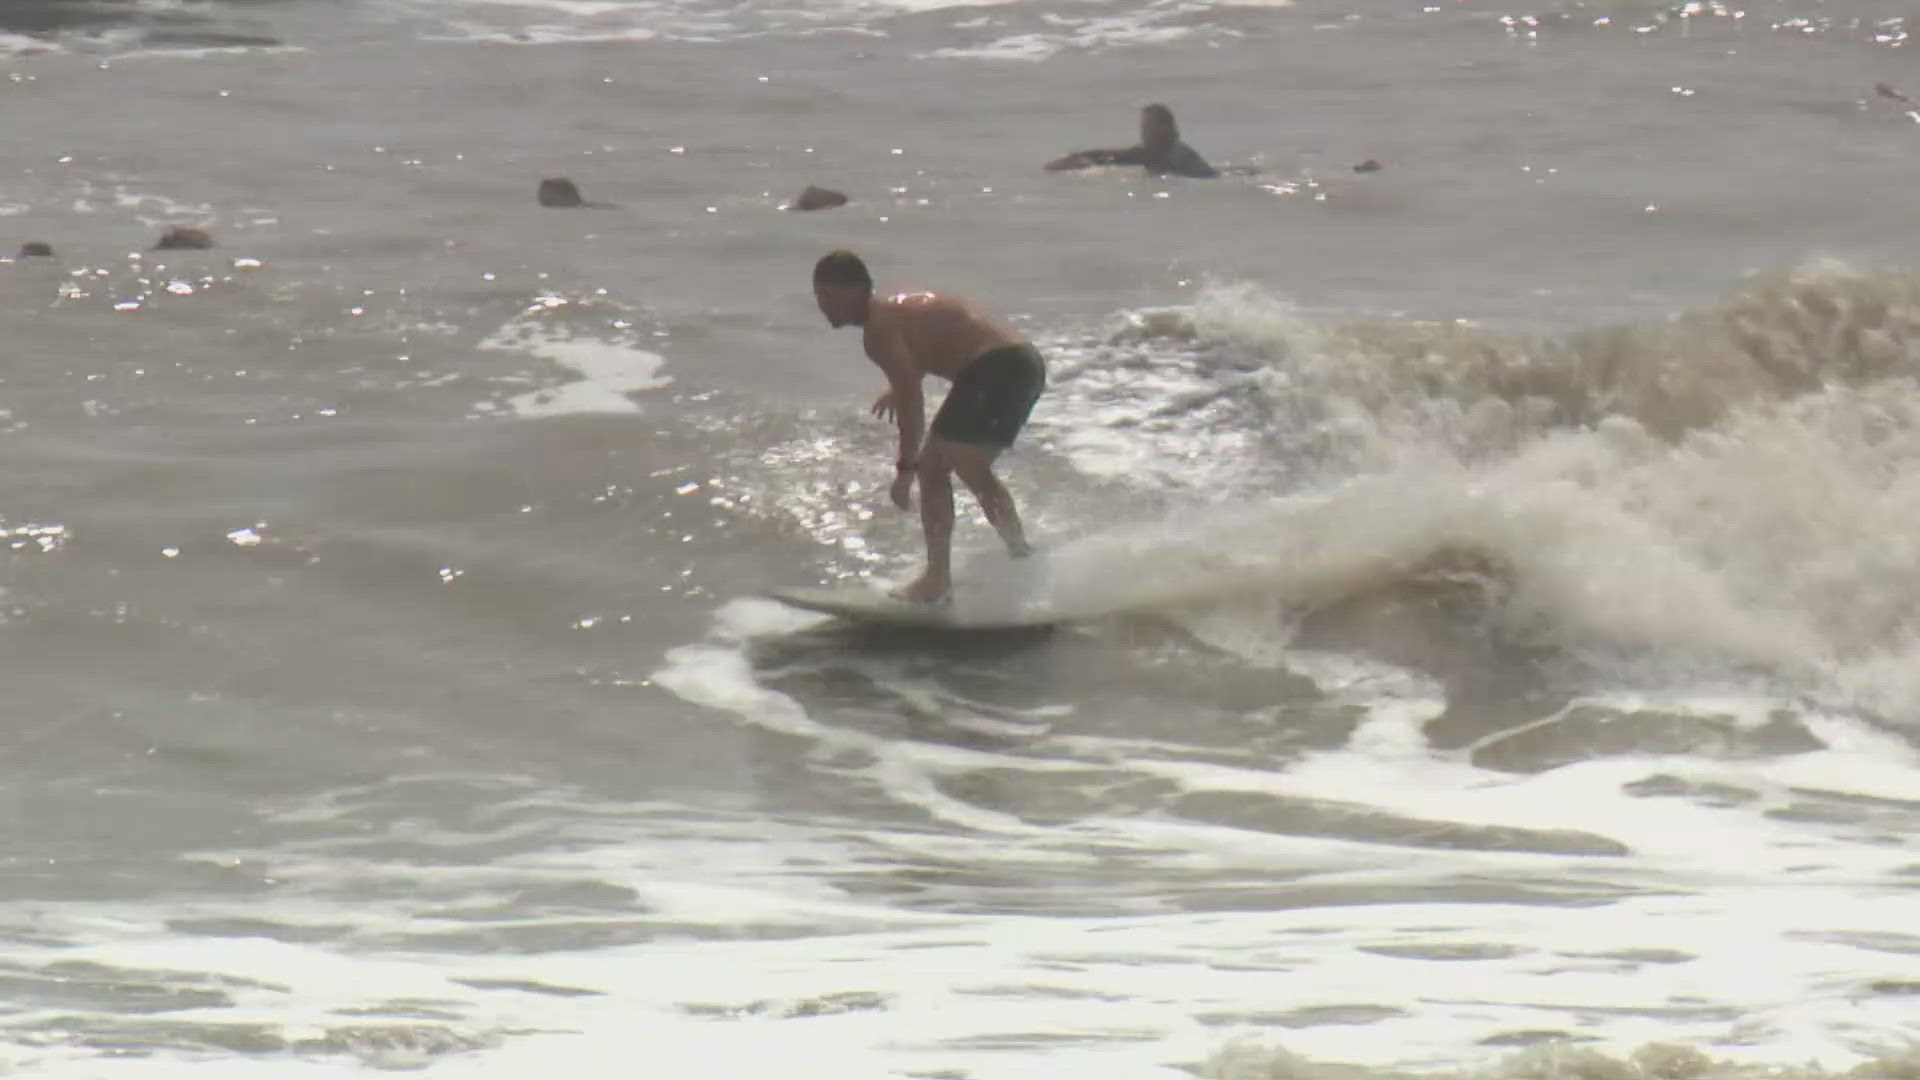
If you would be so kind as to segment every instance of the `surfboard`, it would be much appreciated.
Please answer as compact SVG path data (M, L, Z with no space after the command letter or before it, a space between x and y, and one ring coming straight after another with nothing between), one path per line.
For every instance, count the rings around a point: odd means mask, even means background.
M827 614L859 623L930 629L983 630L1044 627L1062 620L1040 604L991 604L969 601L968 595L960 590L947 604L931 605L899 599L870 587L860 585L833 587L805 587L771 591L769 597L795 608Z

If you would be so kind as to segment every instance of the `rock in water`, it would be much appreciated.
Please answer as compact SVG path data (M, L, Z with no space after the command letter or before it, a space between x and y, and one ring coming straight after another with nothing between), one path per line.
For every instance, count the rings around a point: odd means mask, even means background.
M585 202L576 184L570 179L563 177L543 178L538 185L537 200L541 206L557 208L575 208L584 206Z
M167 229L153 247L156 250L195 249L208 249L214 246L213 238L207 230L195 227L175 226Z
M848 202L847 196L841 192L812 185L808 185L786 208L790 210L807 211L841 206Z

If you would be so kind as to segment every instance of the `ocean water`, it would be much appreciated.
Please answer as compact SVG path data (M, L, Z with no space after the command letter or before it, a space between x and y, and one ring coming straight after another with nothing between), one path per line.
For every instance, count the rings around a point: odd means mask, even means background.
M0 262L0 539L0 1075L28 1077L652 1077L1649 1080L1920 1074L1920 95L1908 5L1871 0L1615 3L781 0L18 0L0 7L0 257L40 240L56 254ZM957 290L1014 321L1048 353L1052 385L1004 469L1044 553L1011 565L965 500L957 542L970 581L1071 615L1057 629L961 636L856 630L757 598L775 587L911 575L918 524L887 504L891 434L865 411L884 381L811 306L811 262L839 245L861 250L885 283ZM1166 101L1221 180L1042 171L1062 151L1128 143L1146 102ZM543 209L536 184L568 176L601 208ZM805 215L781 207L808 183L846 191L847 206ZM168 226L208 229L211 250L154 250Z

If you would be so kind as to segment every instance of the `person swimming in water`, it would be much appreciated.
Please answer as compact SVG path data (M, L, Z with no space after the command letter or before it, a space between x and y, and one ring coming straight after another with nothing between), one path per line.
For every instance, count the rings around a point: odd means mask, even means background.
M1171 110L1165 104L1153 103L1141 109L1140 144L1124 149L1097 149L1074 152L1049 162L1045 167L1048 171L1074 170L1098 165L1121 164L1142 164L1153 176L1170 174L1198 178L1215 178L1220 174L1189 146L1180 140L1177 126Z
M947 600L951 589L951 540L954 521L953 475L968 487L1013 557L1031 553L1012 497L993 472L994 459L1011 445L1045 386L1045 364L1040 354L1021 334L955 295L924 291L877 296L865 263L851 251L836 250L818 259L812 274L816 303L832 327L861 326L865 353L887 376L889 389L872 404L872 414L898 424L898 455L889 497L902 511L911 508L911 485L919 479L927 561L924 573L899 593L903 598L931 604ZM922 442L925 407L922 382L931 373L953 383Z

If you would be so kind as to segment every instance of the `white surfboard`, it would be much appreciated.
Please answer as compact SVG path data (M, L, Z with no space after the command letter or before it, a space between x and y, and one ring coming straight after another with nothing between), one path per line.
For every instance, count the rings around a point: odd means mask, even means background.
M861 623L936 629L981 630L1048 626L1062 620L1044 604L983 603L960 589L948 602L936 605L903 600L863 585L832 587L804 587L773 591L767 595L792 607L826 614Z

